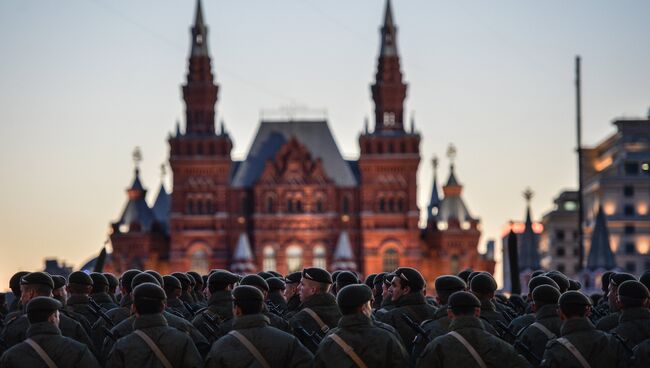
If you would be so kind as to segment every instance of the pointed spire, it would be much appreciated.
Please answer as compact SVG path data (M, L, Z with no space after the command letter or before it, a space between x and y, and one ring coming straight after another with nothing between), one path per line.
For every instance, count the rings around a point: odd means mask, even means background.
M411 114L410 126L410 130L411 134L414 134L415 132L415 114L414 110Z
M356 264L354 255L348 233L347 231L343 230L340 234L335 250L334 255L334 261L332 265L332 270L343 270L356 271Z
M160 167L161 171L161 181L158 194L155 201L153 206L151 208L153 212L155 218L161 226L163 230L166 234L169 234L169 224L171 204L171 196L166 190L164 183L166 175L166 166L163 162Z
M364 134L369 134L369 118L366 116L364 119Z
M385 10L384 21L383 25L381 29L381 33L382 37L381 42L380 56L385 56L389 57L398 55L397 49L396 28L394 23L391 2L391 0L387 0Z
M611 270L616 267L615 256L611 249L609 236L609 232L605 216L602 205L600 205L598 211L591 239L591 244L587 261L587 269L594 271L599 269L606 270Z
M519 260L519 265L520 271L527 270L536 270L540 268L540 258L538 246L538 238L533 229L530 203L534 194L530 188L528 188L524 191L523 196L527 203L525 226L524 231L521 236L521 243L519 247L520 251Z
M437 177L438 159L435 155L432 159L433 173L433 179L432 190L430 199L429 204L427 208L427 215L428 221L435 219L438 213L440 203L440 199L438 191Z
M175 129L176 137L180 137L181 135L180 123L179 119L177 119Z
M133 150L132 156L134 164L134 179L132 184L129 190L129 196L140 196L140 195L144 196L143 192L145 192L144 188L141 182L139 175L139 167L142 160L142 155L140 147L135 147L134 152Z
M253 262L253 256L249 240L247 235L244 231L240 235L233 254L233 262L231 268L234 273L241 274L245 274L254 272L256 268Z
M192 29L192 43L191 56L208 56L207 39L207 26L204 24L202 7L201 0L197 0L196 12L195 17L194 25Z
M220 135L225 135L226 133L225 127L225 123L223 119L221 119L220 124Z
M455 171L454 173L455 165L455 160L457 153L457 151L453 143L449 145L447 152L447 156L450 161L450 172L448 180L446 186L448 187L455 186L459 186L459 184L455 176Z

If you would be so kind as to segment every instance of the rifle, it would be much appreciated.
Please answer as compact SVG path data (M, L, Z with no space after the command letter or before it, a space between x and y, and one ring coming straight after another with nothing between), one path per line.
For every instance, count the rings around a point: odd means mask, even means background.
M277 305L270 301L267 301L266 303L268 308L270 312L275 314L279 316L282 316L283 314L281 309L280 306Z
M505 335L512 338L514 348L519 351L539 365L541 363L542 359L532 352L528 346L517 340L517 336L501 321L495 321L497 326L501 329L503 333L499 335L503 340L508 341Z
M105 326L102 326L102 330L106 337L110 338L112 341L116 342L117 340L116 336Z
M89 298L89 303L90 309L93 314L99 318L103 319L106 323L112 327L116 326L115 325L115 324L102 309L100 305L95 301L91 298Z
M425 330L411 318L408 314L402 312L400 317L401 317L404 322L414 331L416 332L416 336L413 343L417 343L421 337L427 344L431 341L431 340Z
M190 316L189 320L190 320L195 316L195 312L193 308L190 305L190 304L180 299L179 299L183 304L186 309L187 309L190 314Z
M321 341L323 340L324 336L322 336L316 331L310 333L303 327L299 324L294 325L294 330L303 337L304 340L310 342L314 347L314 351L318 349L319 346Z

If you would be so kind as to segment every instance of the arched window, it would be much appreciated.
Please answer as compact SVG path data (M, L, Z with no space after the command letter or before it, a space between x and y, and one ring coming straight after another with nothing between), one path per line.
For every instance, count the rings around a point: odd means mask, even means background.
M287 212L290 213L294 213L294 203L292 198L288 198L287 201Z
M388 200L388 212L395 212L395 205L393 197Z
M302 200L300 199L296 199L295 202L295 211L298 213L303 213L303 207Z
M292 245L287 248L286 253L286 257L287 269L288 273L294 272L302 270L303 266L302 253L302 248L297 245Z
M349 213L350 209L350 205L348 196L344 196L342 202L342 213L347 214Z
M198 214L202 214L204 213L204 209L203 202L204 201L200 200L198 201L197 202L197 212Z
M189 199L191 200L187 200L187 206L186 210L187 214L193 214L194 212L194 204L193 200Z
M316 200L315 207L315 211L316 213L320 213L324 212L324 206L323 199L320 195Z
M269 213L275 213L275 204L272 195L268 195L266 198L266 212Z
M403 197L399 197L398 199L397 206L397 211L401 213L405 211L405 202Z
M263 250L263 270L266 271L276 271L276 264L275 251L273 247L269 245L270 246L265 246Z
M380 198L379 201L379 212L385 212L386 210L386 203L384 198Z
M319 268L326 269L327 267L326 250L324 246L322 245L318 245L313 248L313 267L317 267Z
M201 274L207 274L209 270L208 259L208 255L205 249L201 248L198 248L190 254L190 269Z
M454 275L459 273L457 272L461 271L459 269L459 259L458 255L452 255L450 259L450 274Z
M396 248L389 248L384 251L383 258L383 272L392 272L399 267L399 254Z

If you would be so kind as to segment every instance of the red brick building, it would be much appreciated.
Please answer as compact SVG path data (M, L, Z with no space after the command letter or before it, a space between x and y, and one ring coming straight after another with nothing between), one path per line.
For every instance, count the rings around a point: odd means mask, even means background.
M173 192L169 195L162 185L154 206L149 207L145 200L146 191L139 180L137 168L123 215L112 226L113 265L119 271L134 267L158 269L163 272L193 269L203 273L212 268L234 268L243 271L272 269L285 273L307 266L353 269L363 274L392 270L400 265L420 268L430 283L439 274L470 268L493 271L494 261L483 257L477 250L480 235L479 220L470 215L461 197L462 186L457 182L453 169L441 199L434 181L425 230L419 227L420 211L417 205L417 172L420 161L420 136L413 126L405 130L404 106L408 86L403 80L391 7L387 2L381 34L381 44L375 81L371 88L375 109L374 131L367 126L359 137L360 157L353 161L343 159L326 121L262 121L245 161L235 161L231 159L232 140L223 126L215 130L215 110L219 88L214 81L207 42L207 30L199 1L194 25L191 30L191 48L187 78L182 90L186 108L184 131L179 126L169 139L170 153L169 162L173 172Z

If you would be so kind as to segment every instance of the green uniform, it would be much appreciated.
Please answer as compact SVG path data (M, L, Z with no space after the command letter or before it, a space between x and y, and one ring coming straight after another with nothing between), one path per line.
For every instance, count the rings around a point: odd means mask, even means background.
M95 293L90 295L91 298L105 311L111 310L112 309L118 307L118 306L111 297L108 293L102 292L100 293Z
M337 325L340 318L341 314L336 303L335 297L329 293L320 293L311 296L301 304L300 309L289 321L291 328L295 331L300 327L304 328L307 332L311 333L315 332L322 335L323 333L318 323L304 309L309 308L316 313L327 327L331 329ZM316 347L310 342L302 335L297 335L303 345L308 346L315 353Z
M369 367L408 367L408 354L404 348L396 331L391 327L380 322L376 323L362 313L350 315L345 315L339 320L338 327L331 330L321 343L315 356L314 363L314 368L329 367L342 367L357 368L356 364L330 336L334 333L350 346L363 362Z
M547 344L549 340L560 336L562 322L558 314L556 305L544 305L534 314L535 321L524 328L517 336L517 342L522 344L527 347L534 356L540 359L542 358ZM550 338L544 331L533 324L535 322L540 324L553 334ZM536 361L530 356L525 356L533 365L538 365L541 361Z
M268 363L272 367L284 368L303 367L311 367L313 355L293 336L277 329L270 327L268 318L260 314L253 314L234 318L233 329L246 337ZM221 367L225 368L248 367L260 367L255 358L245 346L233 335L227 334L214 343L205 361L205 368Z
M213 318L219 324L221 324L232 317L232 296L231 291L217 291L212 293L208 301L208 306L198 311L191 323L211 342L214 342L218 337L218 331L212 332L207 327L214 329L216 328L206 320L205 314L207 314Z
M122 296L119 307L114 308L107 311L106 314L114 324L110 325L101 318L94 323L91 328L91 333L92 341L99 351L106 337L104 329L105 328L109 330L131 315L132 297L129 293L125 296Z
M283 317L288 320L299 311L300 305L300 299L298 294L296 294L290 298L287 302L287 308L285 313Z
M170 312L178 315L187 320L191 321L193 316L192 313L183 302L183 301L177 298L167 298L167 309L170 309Z
M29 321L26 314L24 314L16 318L6 325L2 335L7 347L13 346L25 340L27 331L29 326ZM60 319L59 328L63 336L73 339L87 346L92 350L94 346L85 330L79 323L72 319L61 313L59 316Z
M596 325L596 329L603 331L608 332L612 330L618 326L620 316L620 312L617 311L606 316L597 321Z
M611 332L615 333L620 336L630 349L647 339L650 339L650 311L648 308L640 307L630 308L622 310L619 319L619 325L614 329Z
M147 334L163 353L173 367L182 367L187 368L202 367L203 363L200 354L188 334L168 326L167 321L162 314L140 315L133 323L133 328ZM159 367L163 366L158 358L144 340L135 333L130 333L116 342L107 359L106 368L136 367L138 368Z
M406 314L416 323L420 323L425 320L433 318L437 310L425 301L424 295L418 292L412 292L401 297L395 303L395 307L385 313L381 313L376 316L379 321L386 323L392 326L396 329L405 345L406 351L411 352L413 347L413 343L416 333L402 318L402 314Z
M501 328L500 323L502 323L507 326L508 322L505 316L497 310L495 304L490 300L481 300L481 307L480 318L488 322L495 330L503 332L503 328Z
M99 317L93 313L89 304L89 297L85 295L75 294L69 297L66 302L66 310L82 315L92 326L96 322Z
M514 349L511 345L487 332L478 318L471 316L462 316L453 320L450 326L450 330L460 334L475 350L488 367L530 367L529 363L520 355ZM467 368L480 366L462 343L450 334L446 334L435 339L427 345L417 361L417 368L440 367L460 367Z
M517 335L528 326L536 321L535 313L530 313L519 316L515 318L508 324L508 328L513 334Z
M650 339L648 339L643 342L639 344L634 348L633 353L632 361L630 367L635 368L646 368L650 366Z
M27 329L26 336L36 342L54 362L58 367L75 368L88 368L101 367L88 347L70 338L62 336L60 330L54 325L48 322L34 323ZM21 342L5 352L0 359L0 367L7 368L47 368L46 364L33 348L25 342Z
M561 336L569 340L577 349L592 368L604 368L627 367L627 358L622 344L613 336L602 331L598 331L590 321L586 318L575 318L564 321L561 330ZM583 368L579 362L569 350L555 339L547 344L540 367Z

